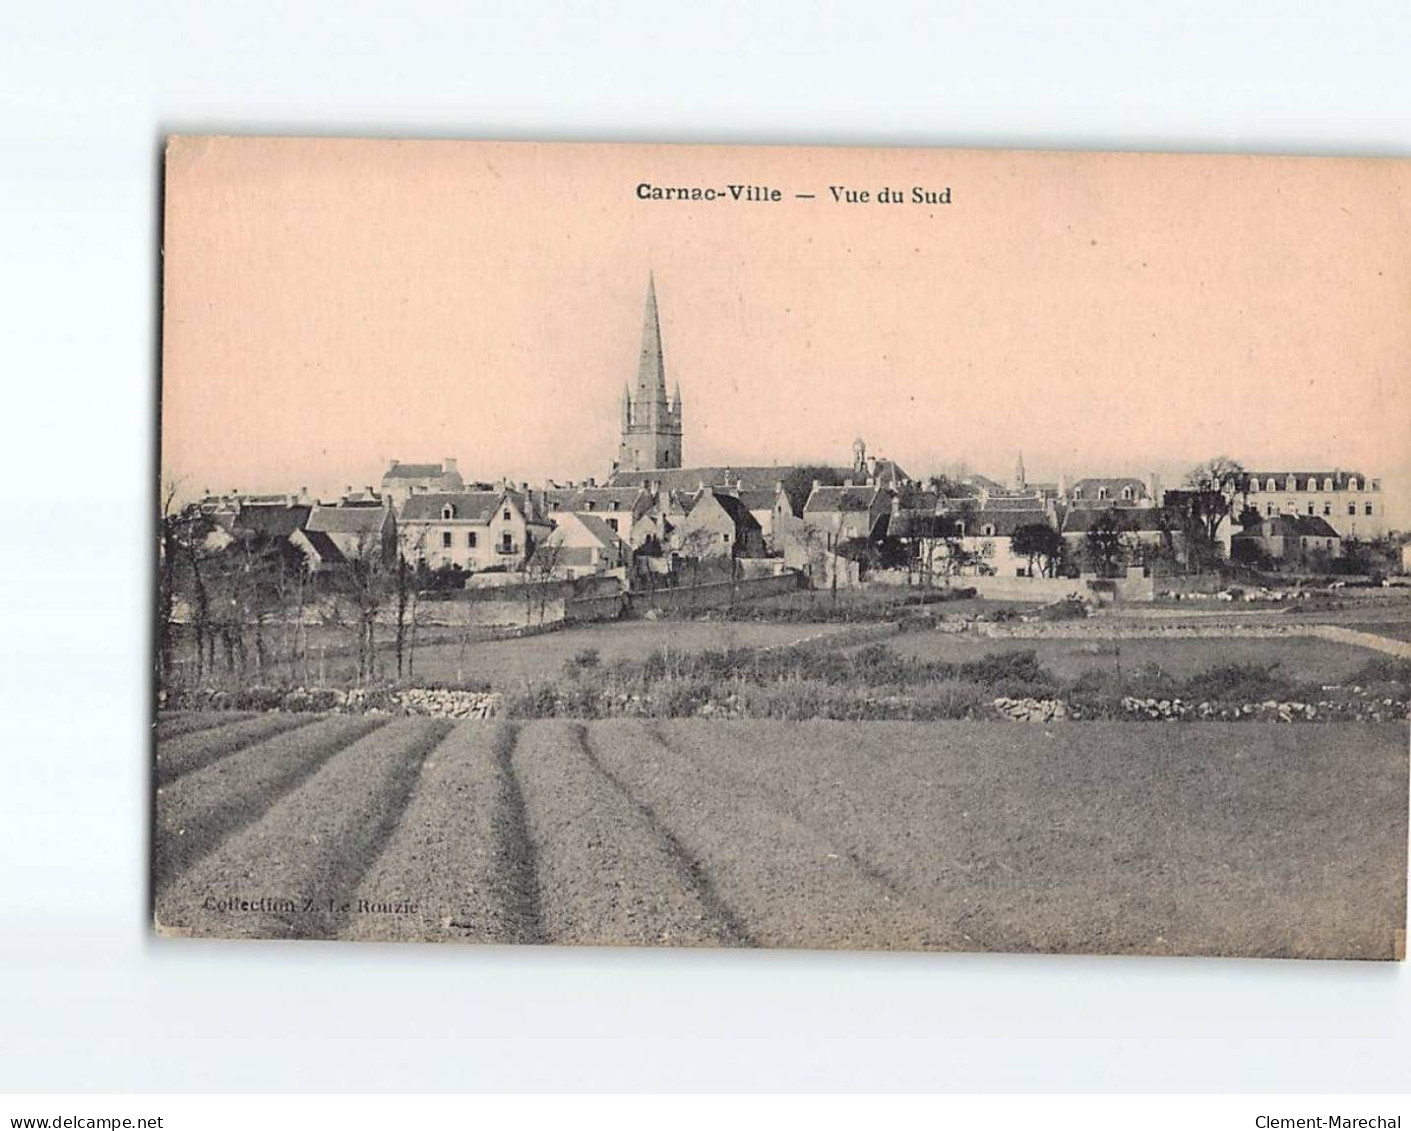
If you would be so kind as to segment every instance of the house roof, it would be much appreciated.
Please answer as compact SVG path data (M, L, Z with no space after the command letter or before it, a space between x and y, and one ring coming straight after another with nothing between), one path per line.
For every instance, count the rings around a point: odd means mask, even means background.
M751 511L772 510L778 497L777 490L773 487L767 488L748 488L738 492L739 500Z
M462 492L434 492L409 496L403 508L402 521L443 521L443 509L449 505L452 509L452 520L485 524L489 522L502 500L513 495L507 491L466 491Z
M337 564L345 562L345 557L325 531L313 529L306 529L302 531L302 536L321 560L327 564Z
M382 479L409 479L438 478L448 475L457 475L456 471L448 472L442 463L405 463L397 462L392 464L384 474Z
M294 530L305 528L313 508L307 505L281 505L247 504L241 506L231 522L232 529L283 538L287 538Z
M1011 537L1021 527L1031 525L1051 525L1047 520L1046 512L1041 509L995 508L977 508L968 515L952 516L951 521L962 522L964 534L970 537ZM981 533L988 527L993 528L990 534Z
M307 522L307 530L312 531L345 534L379 533L388 520L389 512L383 507L355 506L316 507Z
M1257 480L1259 486L1255 493L1264 489L1264 483L1273 478L1277 492L1287 490L1287 482L1291 477L1295 482L1294 491L1322 490L1324 480L1331 480L1335 491L1346 491L1353 479L1360 481L1364 490L1380 490L1380 480L1369 478L1358 471L1326 470L1286 470L1282 471L1249 471L1241 482L1242 488L1248 490L1251 482ZM1314 486L1307 486L1311 480Z
M1336 538L1341 536L1322 516L1284 515L1263 518L1259 523L1235 533L1231 538L1307 537Z
M805 513L869 512L880 494L880 488L875 487L819 486L811 492L804 507Z
M589 513L574 512L574 516L582 525L606 550L613 551L626 550L626 544L601 516Z
M650 493L640 486L617 487L563 488L543 492L547 508L552 511L580 512L598 510L631 511L635 516L646 511L651 503Z
M1069 499L1092 500L1099 499L1099 490L1106 487L1106 498L1100 501L1107 502L1121 500L1123 488L1130 488L1132 499L1149 497L1146 484L1142 479L1134 477L1090 477L1077 480L1069 487Z
M713 497L734 523L738 533L748 533L761 530L760 525L745 502L736 496L721 492L712 492Z
M1144 533L1164 531L1178 532L1183 528L1179 516L1169 508L1159 507L1123 507L1119 505L1103 507L1078 507L1069 510L1063 521L1062 534L1086 534L1102 515L1110 511L1116 514L1119 520L1119 530L1123 532Z
M740 485L741 489L772 488L798 468L792 465L751 466L719 466L637 471L616 471L610 476L609 485L613 487L642 486L655 482L668 491L681 490L694 491L702 487L734 487ZM851 468L832 468L840 478L854 474Z

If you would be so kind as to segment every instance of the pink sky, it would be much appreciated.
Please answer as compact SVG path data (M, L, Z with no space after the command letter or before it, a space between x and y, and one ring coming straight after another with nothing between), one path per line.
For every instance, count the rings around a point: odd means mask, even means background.
M1222 452L1258 468L1358 468L1385 479L1393 521L1411 520L1411 165L1395 161L953 151L503 144L269 139L174 139L167 155L162 465L191 489L336 489L377 483L387 463L456 457L466 478L569 479L606 475L616 452L620 392L634 377L648 270L655 270L668 378L683 387L686 464L847 461L855 434L917 475L956 461L1007 478L1021 448L1031 477L1175 470ZM780 204L639 201L638 182L677 186L769 185L784 192ZM834 204L828 186L950 189L952 204Z

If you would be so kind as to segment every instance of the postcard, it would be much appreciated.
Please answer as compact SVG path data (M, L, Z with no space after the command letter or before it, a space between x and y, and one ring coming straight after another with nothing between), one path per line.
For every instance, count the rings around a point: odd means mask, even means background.
M151 894L154 928L166 937L1399 959L1405 958L1411 610L1411 163L1396 160L911 149L516 143L174 136L165 157Z

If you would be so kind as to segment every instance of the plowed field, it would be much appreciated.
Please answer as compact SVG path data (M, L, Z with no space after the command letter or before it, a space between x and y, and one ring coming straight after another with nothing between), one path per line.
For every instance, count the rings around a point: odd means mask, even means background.
M1404 725L1088 724L1045 728L990 723L536 722L518 724L407 719L187 716L159 728L153 881L157 925L166 933L198 936L594 944L1033 951L1387 958L1404 942L1408 756Z

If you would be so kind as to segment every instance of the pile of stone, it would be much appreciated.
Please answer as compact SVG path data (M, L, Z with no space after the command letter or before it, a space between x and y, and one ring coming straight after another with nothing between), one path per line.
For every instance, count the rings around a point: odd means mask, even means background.
M398 693L396 699L405 714L412 715L459 719L486 719L495 717L501 711L502 699L500 693L442 689L408 689ZM368 713L376 713L375 707ZM358 692L350 692L350 697Z
M1065 701L1058 699L1015 698L999 697L992 702L1001 717L1017 722L1046 723L1062 720L1071 716Z

